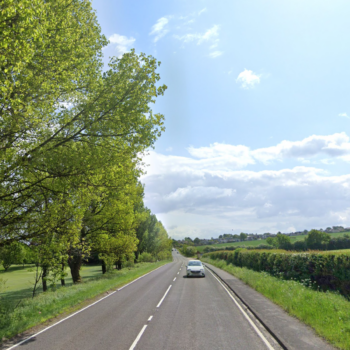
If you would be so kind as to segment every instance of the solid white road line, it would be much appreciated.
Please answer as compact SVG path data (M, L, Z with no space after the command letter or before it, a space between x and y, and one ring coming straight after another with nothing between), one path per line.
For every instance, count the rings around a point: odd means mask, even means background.
M173 280L174 282L176 280L176 276Z
M229 290L225 287L217 277L208 269L208 270L213 276L220 284L226 291L231 298L235 303L238 308L242 313L253 328L255 331L265 344L269 350L274 350L274 349L268 341L256 326L248 315L242 308L237 301L232 295Z
M103 300L117 292L115 291L93 303L74 313L65 318L50 326L33 335L14 345L7 349L8 350L10 350L24 343L40 334L61 323L66 320L87 309L98 303Z
M39 332L35 334L12 346L8 348L7 349L7 350L11 350L33 338L46 331L52 328L70 318L91 307L105 299L109 297L118 291L119 291L124 288L140 279L166 265L162 265L156 269L151 271L150 272L145 274L131 282L126 285L125 285L117 290L110 293L106 296L91 304L81 309L65 318L50 326L45 328Z
M149 317L148 320L149 321L151 321L153 317L153 315Z
M172 286L173 285L170 285L164 295L160 301L157 306L157 308L160 307L160 306L165 298L167 294Z
M147 327L147 325L144 325L143 327L136 338L133 343L129 349L129 350L133 350L136 346L142 335Z

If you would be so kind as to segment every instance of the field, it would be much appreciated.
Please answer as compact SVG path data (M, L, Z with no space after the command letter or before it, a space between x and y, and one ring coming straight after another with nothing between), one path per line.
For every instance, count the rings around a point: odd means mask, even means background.
M199 252L203 253L205 247L222 248L234 246L247 247L252 247L257 246L263 244L267 244L266 239L263 240L247 241L240 242L226 243L215 244L211 245L196 246ZM298 236L294 236L290 237L292 243L305 239L308 235L302 235ZM350 234L350 232L341 232L337 233L332 233L330 234L332 238L341 237L345 234Z
M58 283L56 290L50 289L45 293L41 292L42 288L39 287L38 294L35 298L31 299L32 286L34 271L29 267L13 266L6 272L0 272L0 288L1 286L1 280L8 280L5 284L5 291L0 294L0 345L2 339L9 338L25 330L48 320L64 312L70 313L78 309L86 301L114 288L125 284L169 262L170 261L161 261L154 263L141 263L137 264L133 267L125 268L102 275L100 266L85 266L82 271L83 283L72 285L71 279L67 277L66 281L67 287L61 287Z
M35 265L14 265L9 268L6 272L1 265L0 270L0 279L3 279L5 282L5 290L0 292L0 296L4 297L15 292L22 298L30 297L32 292L34 282L35 274ZM98 276L102 275L101 268L100 264L93 266L83 266L81 271L81 275L84 281L87 281ZM69 269L66 270L67 275L65 279L67 286L72 285L72 281ZM39 285L38 292L42 291L41 285ZM57 281L57 285L60 285L60 281Z

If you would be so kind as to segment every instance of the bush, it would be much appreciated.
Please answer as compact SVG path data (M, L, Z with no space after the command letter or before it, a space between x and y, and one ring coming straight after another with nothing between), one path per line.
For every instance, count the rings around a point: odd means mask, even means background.
M157 256L157 257L159 261L163 260L166 260L171 259L171 252L169 251L162 251L158 253Z
M203 255L215 260L225 260L227 264L232 264L241 267L246 267L258 271L265 271L273 275L281 276L286 279L293 279L301 282L308 281L309 284L316 288L324 291L328 290L337 291L350 298L350 253L334 252L336 253L326 252L294 253L278 250L257 250L237 249L233 252L223 251L208 253Z
M184 245L182 249L181 250L182 254L186 256L187 257L192 257L196 254L197 250L195 247Z
M155 260L153 256L151 256L153 255L147 252L143 252L143 253L139 255L139 262L154 262Z

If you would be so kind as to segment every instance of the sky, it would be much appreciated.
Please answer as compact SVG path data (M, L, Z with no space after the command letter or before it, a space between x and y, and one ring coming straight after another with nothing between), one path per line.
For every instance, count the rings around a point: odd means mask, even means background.
M248 1L232 0L94 0L93 4L103 33L111 42L103 51L105 63L113 56L120 56L131 49L151 55L161 62L159 70L162 84L166 84L168 88L163 96L158 98L153 110L164 115L166 130L146 156L147 172L141 179L145 186L145 203L162 222L173 239L188 237L210 238L225 233L241 233L287 232L338 225L350 226L350 98L350 47L348 43L350 3L344 0L252 0Z

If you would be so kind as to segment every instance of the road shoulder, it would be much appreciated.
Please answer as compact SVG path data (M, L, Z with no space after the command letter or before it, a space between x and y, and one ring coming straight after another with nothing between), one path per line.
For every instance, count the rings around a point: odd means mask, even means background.
M337 349L330 345L316 334L312 329L295 318L286 313L283 309L253 289L237 278L227 272L220 269L212 265L205 263L212 270L236 293L241 300L248 305L251 309L282 342L289 350L332 350Z

